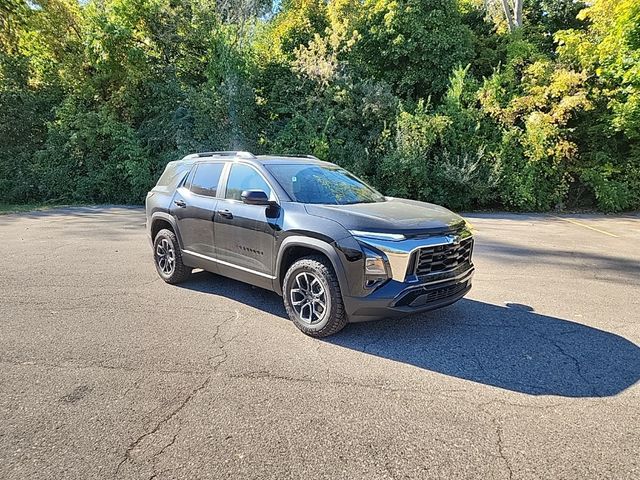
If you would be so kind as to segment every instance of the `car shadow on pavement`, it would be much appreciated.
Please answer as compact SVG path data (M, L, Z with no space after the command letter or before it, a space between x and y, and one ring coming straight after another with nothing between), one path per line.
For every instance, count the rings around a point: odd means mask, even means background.
M449 307L397 320L383 320L349 325L336 335L323 339L328 343L455 377L512 391L534 395L552 395L570 397L602 397L616 395L640 380L640 348L632 342L620 336L582 324L536 313L530 306L515 304L498 306L470 299L464 299ZM281 299L277 294L205 272L197 272L181 287L228 298L282 318L287 318Z
M196 270L186 282L178 284L178 287L209 294L225 297L263 311L270 314L289 320L284 307L281 297L274 292L257 287L252 286L248 284L201 270Z
M574 397L600 397L616 395L640 380L640 348L632 342L620 336L578 323L536 313L529 305L509 304L504 307L468 299L464 299L449 307L399 320L388 320L350 325L327 342L447 375L526 394Z

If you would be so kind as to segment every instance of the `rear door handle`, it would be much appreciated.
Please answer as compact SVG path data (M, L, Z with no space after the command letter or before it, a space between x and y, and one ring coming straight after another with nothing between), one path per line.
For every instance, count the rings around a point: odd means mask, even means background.
M233 217L233 215L231 211L227 209L223 209L225 210L219 210L218 213L220 216L230 219L234 218Z
M188 205L185 204L187 203L182 200L175 200L174 203L179 207L184 208Z

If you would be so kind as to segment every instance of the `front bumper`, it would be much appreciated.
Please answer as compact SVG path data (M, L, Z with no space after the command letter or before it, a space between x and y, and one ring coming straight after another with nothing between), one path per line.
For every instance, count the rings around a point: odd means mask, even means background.
M360 297L348 296L343 296L343 300L350 322L358 322L386 318L399 318L413 314L441 308L456 302L467 294L471 288L474 269L471 265L467 270L453 277L436 282L424 283L419 284L400 282L392 280L367 296Z
M378 251L385 259L387 263L388 280L380 286L372 290L350 288L349 292L343 291L343 299L350 321L355 322L388 317L400 317L447 306L463 297L470 290L474 271L472 259L473 245L473 234L466 226L443 234L411 237L401 241L383 240L376 238L354 237L360 244Z

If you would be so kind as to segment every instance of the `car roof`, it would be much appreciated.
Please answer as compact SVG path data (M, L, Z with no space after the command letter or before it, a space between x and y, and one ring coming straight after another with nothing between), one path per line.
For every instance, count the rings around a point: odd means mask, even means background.
M315 157L308 156L286 155L261 155L257 157L257 161L263 164L307 164L330 165L335 165L329 162L323 161Z
M192 164L199 161L214 160L225 160L229 161L240 160L246 161L252 163L264 165L271 164L305 164L316 165L335 166L334 164L320 160L316 157L309 155L290 155L286 154L274 155L260 155L256 156L247 151L222 151L220 152L204 152L191 154L184 157L180 161L185 163Z

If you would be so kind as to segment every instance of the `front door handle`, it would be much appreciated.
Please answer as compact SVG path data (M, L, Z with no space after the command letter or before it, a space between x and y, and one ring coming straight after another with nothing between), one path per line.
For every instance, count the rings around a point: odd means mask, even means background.
M230 219L234 218L233 217L233 215L231 211L227 209L223 209L225 210L219 210L218 213L220 216Z
M185 208L187 206L185 201L181 200L176 200L174 201L175 205L176 205L181 208Z

